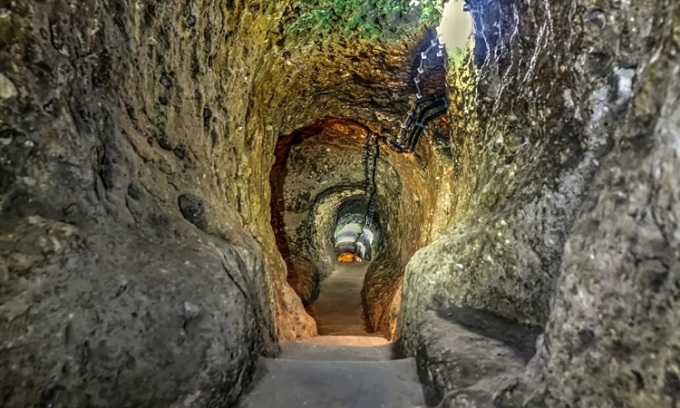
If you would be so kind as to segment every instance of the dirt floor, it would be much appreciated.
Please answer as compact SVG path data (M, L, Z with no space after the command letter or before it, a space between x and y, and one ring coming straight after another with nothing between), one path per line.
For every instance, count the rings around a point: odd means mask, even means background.
M320 336L342 336L348 341L355 343L369 342L373 345L383 342L379 340L383 338L380 333L369 333L366 329L365 321L362 315L363 311L361 297L361 291L368 264L362 263L343 263L337 265L335 271L322 283L319 297L307 310L316 320ZM313 342L317 343L322 339L316 338ZM363 340L359 337L370 337Z

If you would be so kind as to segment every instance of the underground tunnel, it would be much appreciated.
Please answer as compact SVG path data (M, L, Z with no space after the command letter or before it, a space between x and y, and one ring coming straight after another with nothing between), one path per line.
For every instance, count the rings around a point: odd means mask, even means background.
M319 324L325 310L339 308L322 294L322 287L335 294L331 297L354 307L349 310L338 310L339 318L352 321L357 334L379 333L389 339L393 339L403 268L425 233L415 221L425 219L428 192L424 187L428 177L422 166L422 155L427 155L433 146L424 143L420 152L410 155L391 148L363 125L345 120L329 118L279 138L276 149L276 160L270 175L272 190L272 224L278 247L287 265L287 281ZM334 332L348 333L353 331L331 323ZM346 292L333 287L336 280L346 288ZM345 265L341 258L351 256L352 265ZM320 333L327 333L325 328L317 327ZM345 315L350 312L354 314L351 320ZM320 295L319 305L313 305Z
M366 199L356 200L344 203L338 210L335 223L335 228L333 234L333 241L337 262L345 263L346 262L353 263L370 262L379 252L380 238L380 227L379 212L369 211L369 207L373 205L370 200Z
M588 407L673 408L680 404L680 184L676 178L680 167L680 3L672 0L617 1L439 0L227 0L94 0L77 3L66 0L0 0L0 368L0 407L411 407L544 408Z

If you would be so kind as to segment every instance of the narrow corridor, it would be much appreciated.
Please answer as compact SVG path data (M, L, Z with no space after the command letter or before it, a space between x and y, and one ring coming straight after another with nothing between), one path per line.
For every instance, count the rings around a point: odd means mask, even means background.
M322 282L319 297L308 309L309 314L316 319L319 335L352 336L373 336L380 337L380 334L371 334L367 331L363 311L361 293L368 264L364 263L338 263L331 274Z

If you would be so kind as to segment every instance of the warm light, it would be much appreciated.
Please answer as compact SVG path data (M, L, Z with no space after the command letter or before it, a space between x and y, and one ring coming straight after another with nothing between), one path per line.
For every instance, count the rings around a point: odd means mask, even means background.
M355 254L350 252L346 252L339 254L337 260L342 263L357 262L362 262L362 259Z

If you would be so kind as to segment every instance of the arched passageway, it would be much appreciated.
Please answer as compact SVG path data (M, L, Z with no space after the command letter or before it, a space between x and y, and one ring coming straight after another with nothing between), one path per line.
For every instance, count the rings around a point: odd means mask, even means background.
M375 406L577 407L676 408L680 399L680 183L680 63L680 2L671 0L605 1L450 0L447 4L471 15L475 44L447 53L433 42L441 0L247 0L126 1L0 0L0 368L0 405L10 407L224 407ZM321 319L337 311L331 306L315 320L309 313L342 285L332 285L335 276L350 279L352 296L335 299L363 321L366 338L395 342L383 347L320 347L299 342L333 326ZM354 319L337 330L361 326Z

